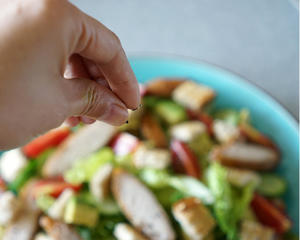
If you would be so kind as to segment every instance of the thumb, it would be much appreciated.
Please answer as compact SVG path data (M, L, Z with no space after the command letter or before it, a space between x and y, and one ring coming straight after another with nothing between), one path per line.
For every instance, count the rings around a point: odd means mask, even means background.
M128 118L128 111L125 105L111 90L104 86L96 82L89 79L79 78L74 79L65 79L71 82L71 91L78 94L76 97L77 100L70 102L71 110L71 115L78 116L86 116L93 119L103 121L113 125L121 125L125 123Z

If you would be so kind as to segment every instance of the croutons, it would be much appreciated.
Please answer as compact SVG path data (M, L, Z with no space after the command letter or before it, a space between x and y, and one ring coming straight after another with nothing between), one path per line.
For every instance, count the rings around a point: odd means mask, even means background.
M26 165L27 164L27 160L26 158L21 151L22 150L18 148L3 153L0 160L0 174L3 179L8 182L12 182L18 175Z
M185 81L187 80L183 78L156 78L148 83L146 87L146 90L147 94L165 97L168 97L172 95L173 90Z
M133 156L133 162L136 168L144 168L146 167L158 169L163 169L169 166L171 161L171 159L170 152L166 149L160 149L156 148L152 149L148 148L143 144L140 144Z
M162 240L175 240L175 234L170 222L166 213L151 191L135 177L123 170L119 169L115 169L113 172L112 183L112 190L113 194L119 205L122 211L132 224L136 228L140 231L147 237L151 239Z
M51 218L56 219L58 220L63 219L64 213L65 208L68 202L74 195L74 191L70 189L65 189L58 198L48 210L48 214Z
M220 142L225 143L223 142L228 142L232 140L234 140L238 138L240 133L239 134L239 129L235 126L231 124L221 120L215 120L213 124L213 132L216 137L216 139Z
M106 144L116 132L117 128L102 122L97 121L93 124L85 126L79 130L62 143L58 148L50 157L46 162L43 168L43 175L49 177L60 175L64 173L68 169L79 159L88 155L92 153Z
M175 101L184 106L192 110L196 110L197 111L202 109L202 108L205 104L213 99L215 95L215 92L210 88L201 84L198 84L190 81L186 81L177 87L173 92L172 96Z
M172 137L178 140L186 142L192 141L195 137L205 132L206 130L206 128L204 124L199 121L187 121L189 122L184 122L176 125L172 127L171 128L170 132Z
M162 147L160 148L167 147L168 143L167 144L167 139L163 130L156 119L155 118L155 117L149 114L145 114L142 119L141 128L142 135L148 140L153 143L156 147Z
M118 223L120 224L117 224L114 230L114 236L119 240L146 240L148 239L139 232L131 226L128 224L122 223Z
M258 223L259 222L247 221L243 221L242 224L240 238L242 240L275 240L275 234L273 230Z
M279 160L279 156L277 152L270 148L259 145L239 142L235 142L230 144L216 148L213 152L213 158L220 162L222 164L226 166L234 167L243 168L254 170L270 170L278 164Z
M11 192L9 191L7 191L3 193L0 193L0 225L6 226L4 225L6 225L13 220L13 219L17 214L20 209L20 203L16 196Z
M97 199L101 201L102 200L108 195L110 188L110 181L113 168L112 164L107 164L105 165L100 167L97 171L92 178L90 182L90 190L93 196Z
M74 229L69 225L59 221L52 220L51 218L43 216L40 220L40 225L43 227L47 234L55 240L64 240L68 239L73 240L82 240L82 239L78 234L76 230Z
M199 199L193 198L187 198L179 201L174 204L172 210L173 214L175 218L180 224L182 228L184 233L188 236L189 239L194 240L201 240L206 238L215 226L215 220L211 215L208 209L203 205Z
M250 183L257 185L260 183L261 179L259 175L254 171L241 169L233 168L227 168L227 178L229 182L235 186L240 187L244 187Z

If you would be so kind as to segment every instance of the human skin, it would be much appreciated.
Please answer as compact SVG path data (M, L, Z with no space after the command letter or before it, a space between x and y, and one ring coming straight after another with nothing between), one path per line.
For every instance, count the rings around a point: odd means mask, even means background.
M21 146L34 137L60 125L67 119L74 125L81 120L88 124L98 119L114 125L124 124L128 117L128 109L137 109L140 102L140 96L137 81L118 38L116 35L99 22L82 12L66 0L0 0L0 138L0 150Z

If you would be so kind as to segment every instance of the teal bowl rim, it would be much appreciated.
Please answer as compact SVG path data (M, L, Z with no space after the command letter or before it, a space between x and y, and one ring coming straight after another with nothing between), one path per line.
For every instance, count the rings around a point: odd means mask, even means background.
M258 85L242 75L232 70L210 62L205 60L191 57L182 55L154 52L130 52L128 55L129 61L144 60L156 60L175 61L185 63L189 63L193 64L204 65L208 67L216 69L219 71L228 75L231 75L237 77L232 81L238 82L242 82L248 87L253 89L261 94L266 98L280 110L280 114L286 116L296 132L299 139L299 122L293 114L287 109L283 103L282 103L275 97L269 92L265 89L259 86Z

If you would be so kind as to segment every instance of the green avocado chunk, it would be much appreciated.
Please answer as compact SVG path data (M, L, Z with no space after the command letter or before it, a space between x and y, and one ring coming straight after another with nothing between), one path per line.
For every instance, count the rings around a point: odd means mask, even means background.
M98 212L97 208L88 204L83 203L77 199L76 198L72 198L67 204L65 211L64 218L65 222L69 224L84 225L84 226L93 227L97 224L98 218Z

